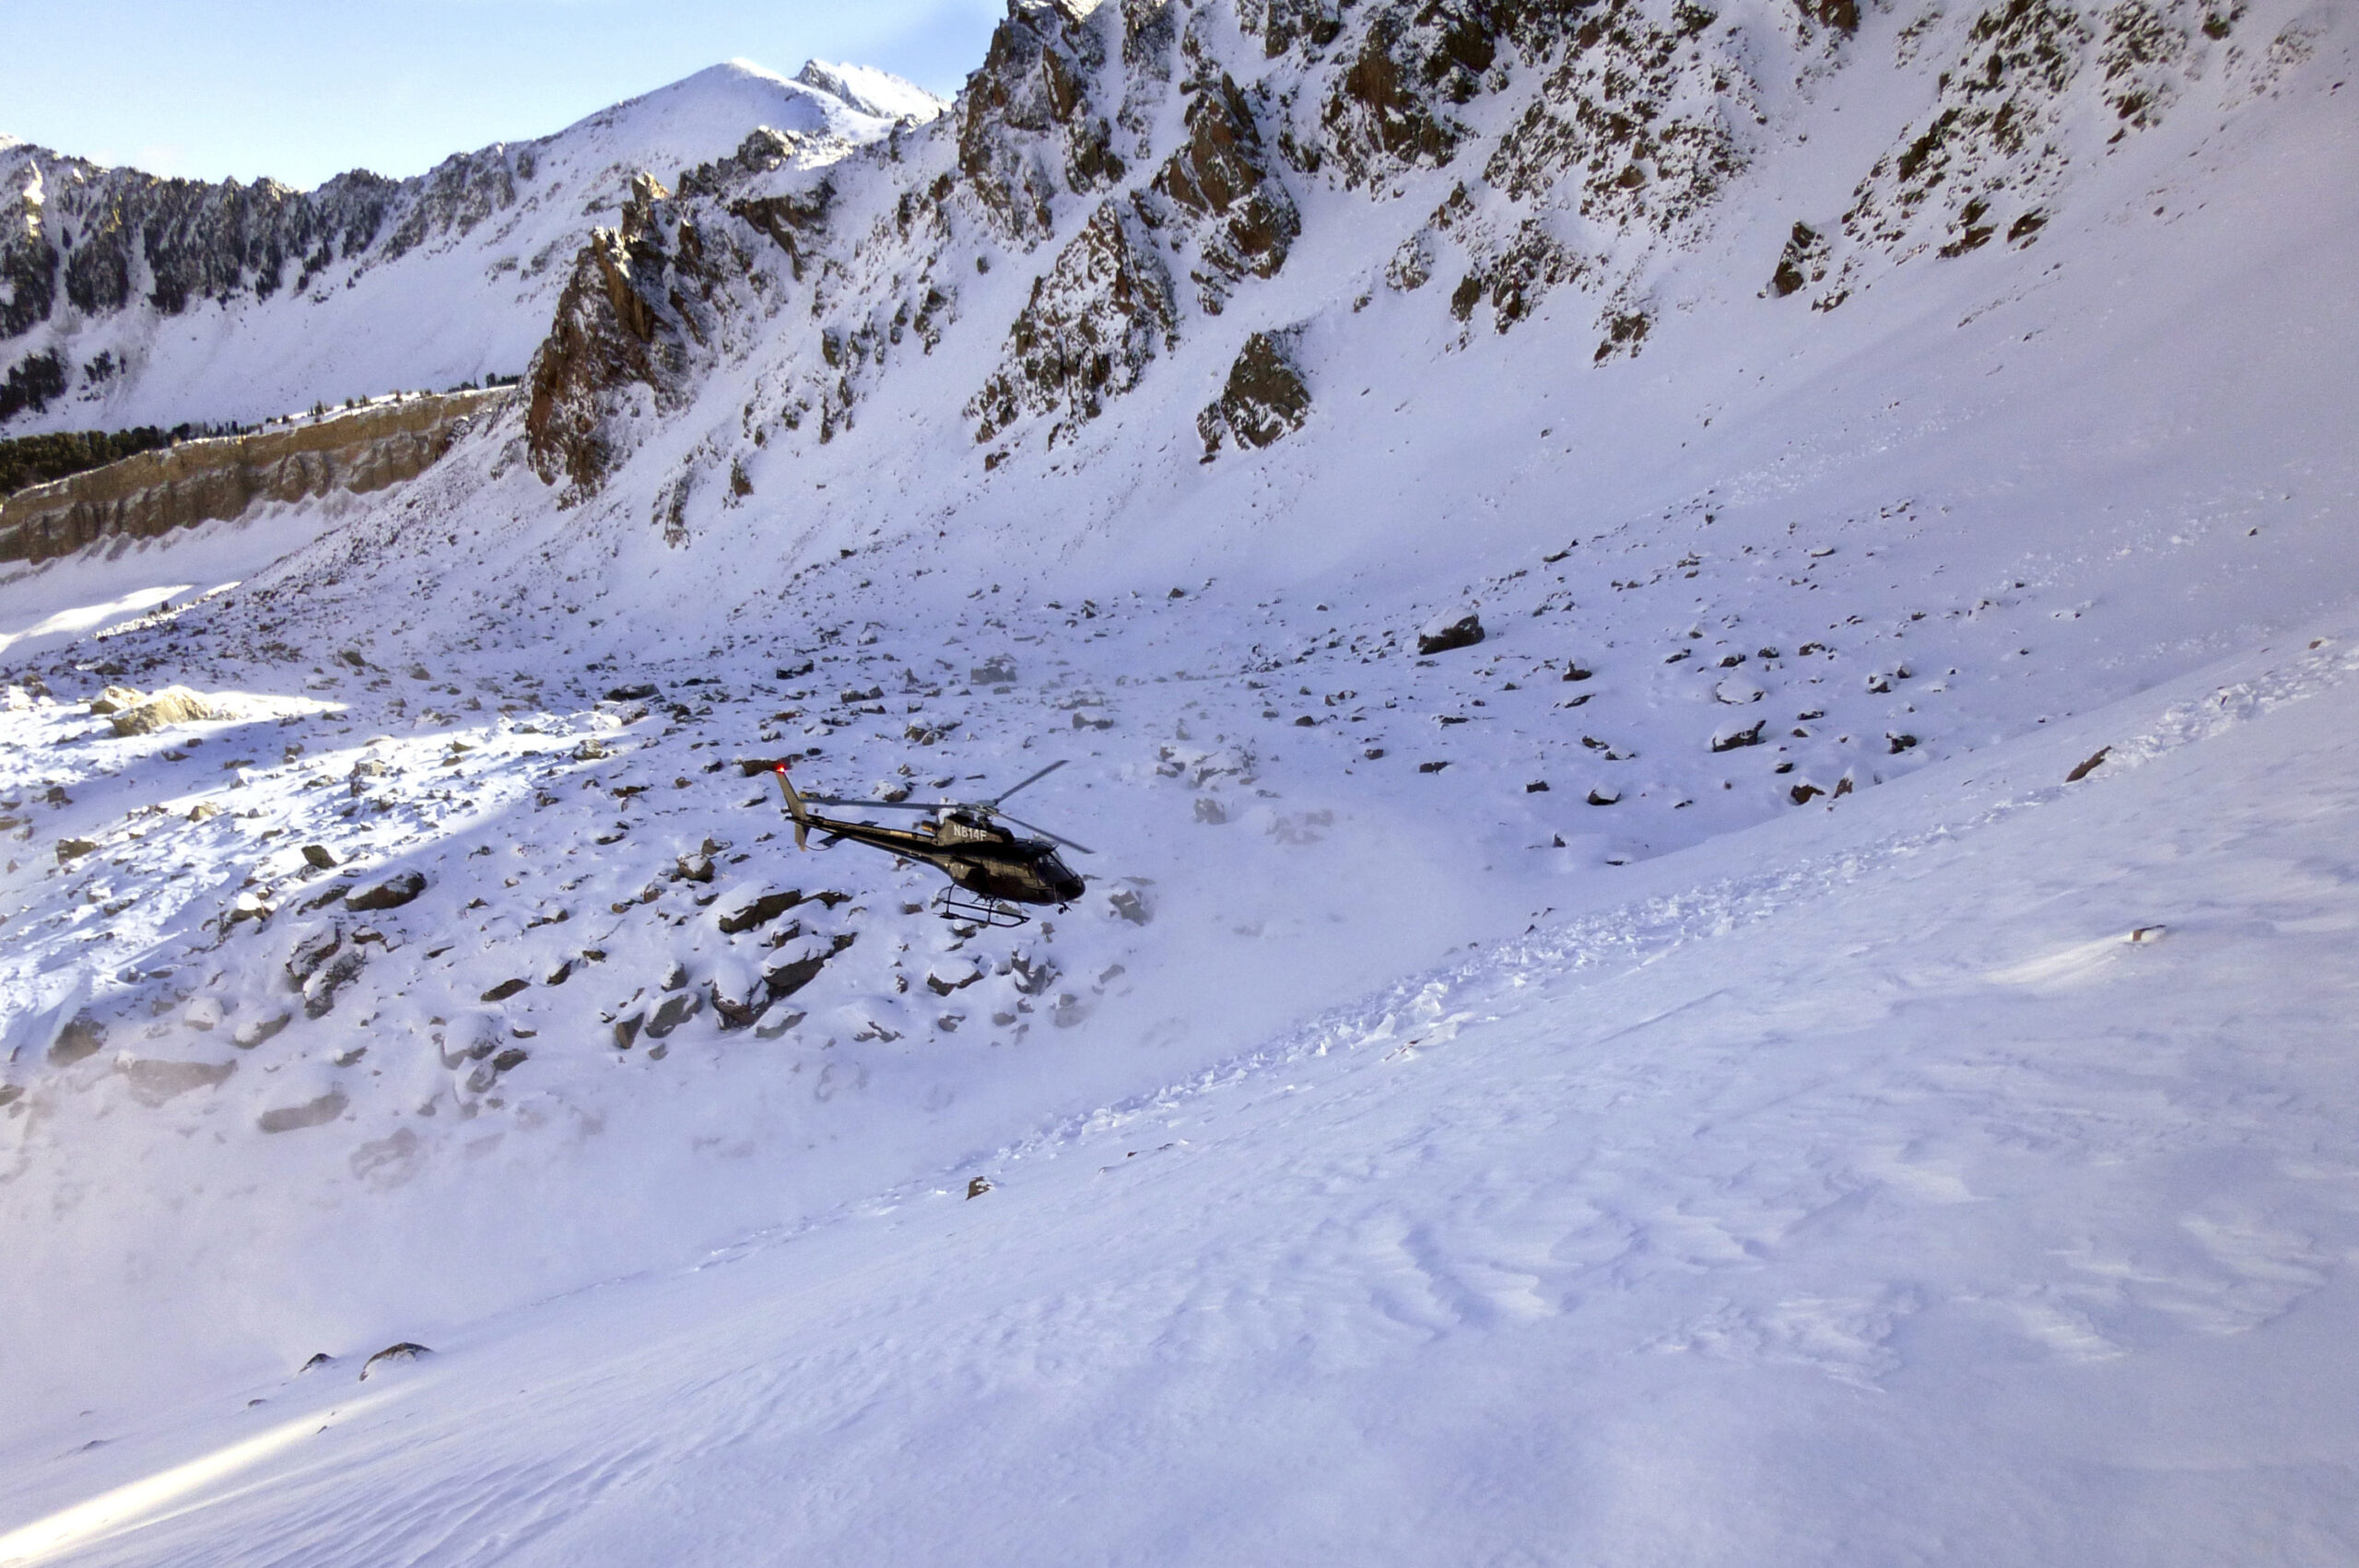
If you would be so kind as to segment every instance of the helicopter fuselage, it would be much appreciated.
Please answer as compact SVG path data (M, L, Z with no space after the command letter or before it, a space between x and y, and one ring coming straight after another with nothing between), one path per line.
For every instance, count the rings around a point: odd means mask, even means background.
M1055 846L1044 839L1021 837L1000 826L952 810L934 821L906 829L829 817L806 810L798 817L798 827L887 851L933 865L960 887L983 898L1038 905L1062 905L1083 895L1086 883L1059 857Z

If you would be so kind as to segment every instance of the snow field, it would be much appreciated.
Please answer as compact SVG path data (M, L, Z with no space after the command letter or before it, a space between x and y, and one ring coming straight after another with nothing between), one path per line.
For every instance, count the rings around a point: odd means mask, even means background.
M2359 684L2343 643L2268 655L2105 718L2130 765L2062 788L2059 767L2098 727L2012 746L1977 776L1885 790L1850 817L1792 818L1714 858L1733 874L1694 886L1694 854L1639 869L1652 896L1413 984L1271 1052L675 1272L573 1295L456 1332L429 1361L351 1383L357 1359L198 1404L122 1442L83 1452L55 1431L11 1469L20 1550L53 1539L81 1562L896 1560L1219 1561L1273 1553L1429 1562L1432 1542L1531 1562L1797 1562L1923 1560L2040 1562L2340 1562L2350 1553L2352 1251L2359 1243L2346 1017ZM241 1468L46 1527L47 1512L217 1450Z

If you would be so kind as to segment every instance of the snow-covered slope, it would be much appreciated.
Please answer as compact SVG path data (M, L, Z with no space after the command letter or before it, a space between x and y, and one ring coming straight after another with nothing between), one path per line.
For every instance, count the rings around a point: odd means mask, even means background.
M886 74L811 64L793 80L734 61L595 114L549 137L455 156L427 174L399 182L356 171L311 193L160 179L15 143L0 149L0 372L16 394L0 394L0 426L11 431L244 421L396 389L435 389L522 369L540 338L572 258L593 224L610 220L636 173L655 170L663 179L735 153L752 132L766 126L792 139L780 151L795 167L818 167L912 119L940 113L939 101Z
M360 1370L390 1329L320 1339L329 1362L225 1380L200 1399L65 1414L18 1431L0 1488L0 1561L196 1563L1305 1561L1739 1563L2348 1562L2359 1393L2347 1347L2359 1324L2349 938L2359 926L2359 663L2346 628L2324 647L2279 646L1970 763L1946 763L1855 804L1634 871L1589 912L1332 1013L1224 1064L669 1270L426 1337L432 1357ZM522 1161L494 1143L446 1217L546 1246ZM719 1125L759 1068L720 1059L698 1070L718 1170L760 1167ZM2058 781L2101 738L2114 758L2080 784ZM610 1202L666 1173L616 1164Z
M2294 1562L2346 1558L2347 1425L2323 1402L2254 1435L2351 1316L2339 999L2353 615L2353 32L2331 6L1165 6L1137 0L1081 14L1020 5L953 114L810 170L754 158L632 200L575 258L541 325L528 408L384 498L53 564L0 585L0 636L27 633L3 738L1 1229L22 1265L0 1290L27 1553L137 1509L227 1500L96 1550L164 1562L271 1540L284 1558L722 1557L801 1528L819 1559L1019 1558L1073 1508L1085 1556L1208 1562L1389 1528L1358 1555L1576 1561L2203 1560L2262 1527ZM1088 897L1017 932L958 930L922 910L938 877L848 845L797 855L761 765L788 755L815 789L959 799L1069 757L1020 807L1095 848ZM444 1352L371 1414L285 1374L407 1339ZM125 736L88 705L108 682L228 692L236 717ZM1417 629L1474 608L1485 639L1420 658ZM178 607L58 649L169 589ZM674 1272L757 1238L734 1270Z

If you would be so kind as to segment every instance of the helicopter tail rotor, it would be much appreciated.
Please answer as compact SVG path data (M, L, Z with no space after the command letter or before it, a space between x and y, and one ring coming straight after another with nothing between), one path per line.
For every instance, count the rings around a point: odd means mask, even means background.
M798 849L807 849L807 817L804 802L792 782L786 764L781 762L776 766L775 772L780 785L787 808L793 818L795 837Z

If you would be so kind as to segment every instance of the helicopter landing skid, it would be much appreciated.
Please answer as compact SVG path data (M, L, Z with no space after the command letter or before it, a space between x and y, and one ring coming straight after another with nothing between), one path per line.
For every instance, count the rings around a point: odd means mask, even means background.
M1005 901L981 898L966 893L954 885L942 888L931 900L930 907L941 919L952 921L970 921L988 927L1011 929L1028 924L1031 918L1017 907Z

